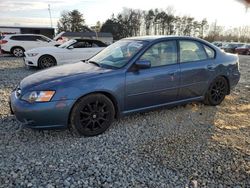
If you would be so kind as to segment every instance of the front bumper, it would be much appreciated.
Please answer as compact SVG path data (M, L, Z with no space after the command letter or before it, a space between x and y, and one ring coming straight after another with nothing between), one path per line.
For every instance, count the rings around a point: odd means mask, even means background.
M0 49L2 54L11 54L11 52L10 51L6 51L2 49Z
M28 57L25 55L24 59L23 57L24 63L25 65L29 66L33 66L37 67L38 66L37 61L38 61L37 58L33 57Z
M54 101L43 103L35 103L31 104L16 97L15 92L15 91L11 93L10 100L10 106L11 110L16 117L18 121L22 122L25 126L33 128L37 128L41 129L42 128L46 129L49 128L66 128L68 125L68 121L70 113L70 111L72 107L75 102L75 100L66 100Z

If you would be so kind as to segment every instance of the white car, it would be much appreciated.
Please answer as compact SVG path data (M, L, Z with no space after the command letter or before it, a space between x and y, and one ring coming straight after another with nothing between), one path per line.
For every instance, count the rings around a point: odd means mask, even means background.
M45 47L37 48L30 50L26 52L25 53L24 61L27 66L31 66L38 67L42 69L50 67L57 65L72 63L79 62L79 61L88 59L96 54L108 45L102 42L97 40L87 39L73 39L68 41L57 47Z
M47 37L42 35L32 34L13 34L11 35L5 35L1 43L1 49L3 53L11 53L15 56L18 57L22 57L24 54L24 52L33 48L49 46L53 46L58 44L57 42Z

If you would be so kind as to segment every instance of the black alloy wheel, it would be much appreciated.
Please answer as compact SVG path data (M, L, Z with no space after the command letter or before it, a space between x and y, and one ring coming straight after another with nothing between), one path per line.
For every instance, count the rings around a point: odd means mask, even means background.
M111 100L105 96L101 94L93 94L82 98L74 107L71 114L71 124L74 130L75 129L80 135L89 136L94 136L102 133L110 126L114 119L115 111L113 104Z
M218 77L211 83L209 88L206 94L205 99L205 103L213 106L218 105L223 101L228 92L229 87L227 81L224 77Z
M41 57L40 57L38 61L38 65L40 69L45 69L56 65L56 61L55 60L52 56L46 55Z

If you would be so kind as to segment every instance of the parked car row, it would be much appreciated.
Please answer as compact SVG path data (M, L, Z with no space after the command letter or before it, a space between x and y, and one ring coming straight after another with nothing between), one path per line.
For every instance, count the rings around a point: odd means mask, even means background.
M5 35L1 40L1 49L3 53L10 53L17 57L22 57L24 56L24 52L33 48L40 47L44 47L57 45L57 42L47 37L42 35L30 34L15 34L11 35Z
M235 51L237 54L246 55L250 55L250 44L244 44L244 45L239 47L235 49Z
M87 39L74 39L67 42L66 42L57 47L53 46L54 47L43 47L31 49L24 53L25 55L24 60L26 65L29 66L38 67L42 69L51 67L57 65L72 63L78 62L82 60L87 60L107 46L106 44L102 42L97 40Z
M226 42L216 41L211 44L213 44L218 47L222 49L224 51L230 53L236 53L242 55L250 55L250 44L242 43L230 42Z
M87 60L107 46L108 45L98 40L86 39L73 39L66 42L60 45L58 42L48 38L42 35L30 34L14 34L12 35L7 35L3 37L0 41L1 45L1 49L3 53L10 53L17 57L24 57L24 61L27 66L31 67L37 67L41 68L41 69L63 64L78 62L82 60Z

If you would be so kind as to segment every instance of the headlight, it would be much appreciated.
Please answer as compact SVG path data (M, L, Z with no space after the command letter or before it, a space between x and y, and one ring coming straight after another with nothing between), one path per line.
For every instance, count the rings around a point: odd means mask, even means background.
M33 92L29 92L22 96L21 99L31 103L38 102L49 102L51 100L55 93L55 91L31 91Z
M32 57L37 56L39 54L37 53L27 53L27 56Z

